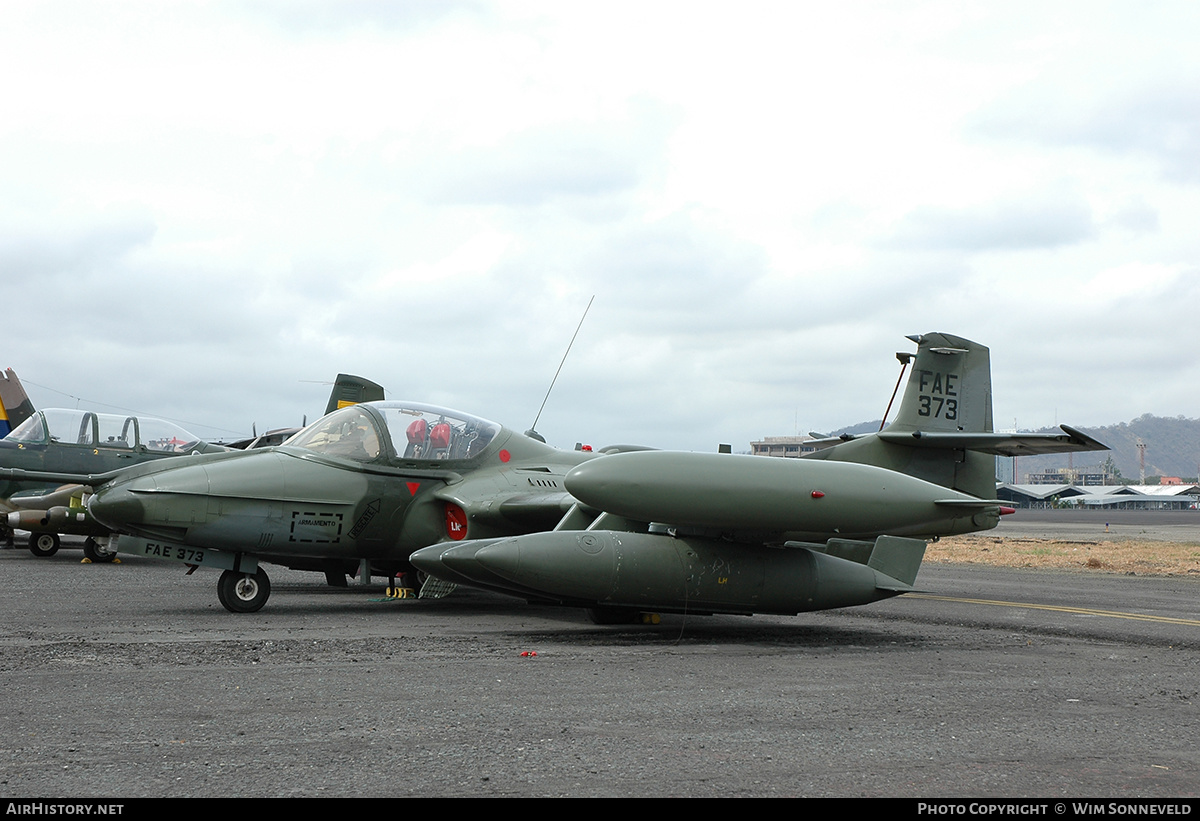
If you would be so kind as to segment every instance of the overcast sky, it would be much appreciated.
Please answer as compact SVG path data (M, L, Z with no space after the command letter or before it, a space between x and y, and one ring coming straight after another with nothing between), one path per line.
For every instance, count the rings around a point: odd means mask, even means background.
M632 443L695 450L879 419L891 394L908 334L944 330L991 347L997 428L1108 424L1147 414L1200 416L1200 375L1194 343L1200 296L1200 5L1192 2L777 2L271 2L0 2L0 282L4 302L2 367L15 368L38 406L117 408L170 418L211 439L315 419L337 372L359 373L385 385L389 396L445 404L523 430L530 426L589 298L596 298L537 426L553 445Z

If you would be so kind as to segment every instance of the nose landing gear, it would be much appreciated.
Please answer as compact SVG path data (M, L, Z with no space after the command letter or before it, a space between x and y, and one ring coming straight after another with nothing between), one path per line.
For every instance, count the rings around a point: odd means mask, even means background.
M264 606L270 594L270 581L265 571L260 567L253 575L227 570L222 573L218 582L218 597L222 605L231 612L238 613L256 612Z

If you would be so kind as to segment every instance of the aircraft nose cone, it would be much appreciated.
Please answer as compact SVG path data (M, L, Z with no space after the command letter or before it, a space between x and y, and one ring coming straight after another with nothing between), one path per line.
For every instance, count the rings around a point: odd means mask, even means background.
M179 466L173 465L153 473L124 478L98 490L88 501L88 510L97 521L115 531L132 535L147 535L146 529L170 525L185 526L200 520L196 518L207 510L207 501L203 495L207 490L207 477L203 465L187 464Z
M146 511L142 501L133 493L128 485L121 484L102 490L91 496L87 503L87 508L92 517L108 528L120 532L144 522Z

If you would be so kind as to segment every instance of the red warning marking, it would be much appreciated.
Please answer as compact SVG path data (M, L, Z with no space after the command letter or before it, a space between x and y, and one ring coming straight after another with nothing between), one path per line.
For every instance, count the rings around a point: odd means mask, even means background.
M407 482L406 485L411 495L415 495L420 486L420 482Z
M449 539L456 541L464 539L467 531L467 521L465 513L462 508L455 504L446 502L445 511L446 532Z
M509 462L511 458L510 452L505 449L501 449L498 455L500 459L503 463Z
M811 494L812 498L817 499L822 498L826 495L822 491L814 490Z

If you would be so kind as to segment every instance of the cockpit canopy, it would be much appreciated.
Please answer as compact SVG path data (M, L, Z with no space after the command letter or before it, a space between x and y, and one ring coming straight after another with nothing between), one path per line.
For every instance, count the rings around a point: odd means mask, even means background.
M479 455L502 429L498 424L460 412L429 405L398 401L386 401L350 406L331 413L301 431L287 441L287 445L364 462L376 460L387 451L383 444L389 442L396 458L411 461L467 460Z
M47 444L52 443L120 449L134 449L142 446L151 451L166 453L183 453L195 448L200 442L199 438L174 423L151 417L124 416L69 409L46 409L35 412L7 436L6 440L32 444Z

